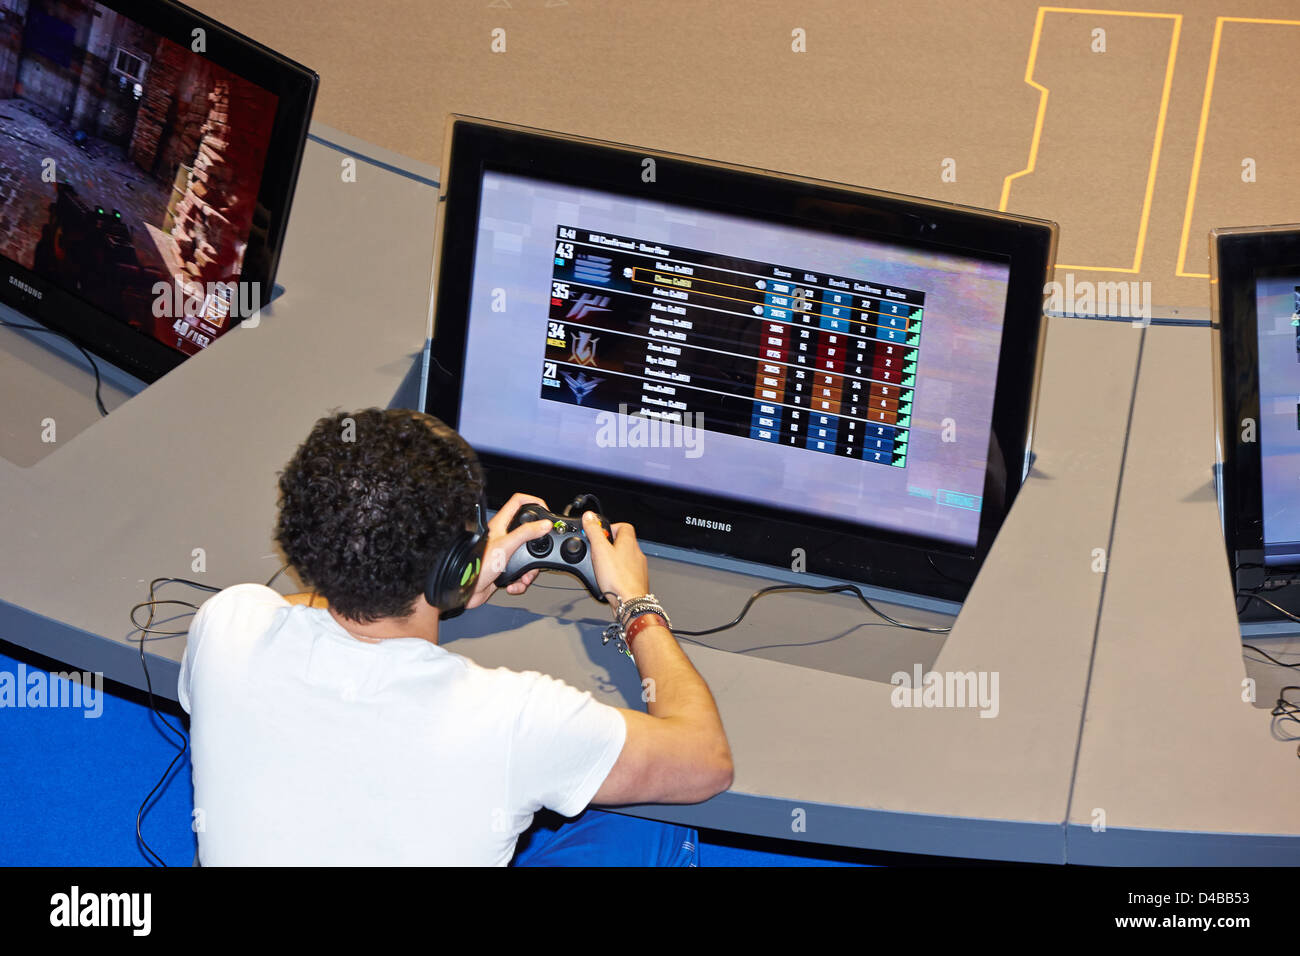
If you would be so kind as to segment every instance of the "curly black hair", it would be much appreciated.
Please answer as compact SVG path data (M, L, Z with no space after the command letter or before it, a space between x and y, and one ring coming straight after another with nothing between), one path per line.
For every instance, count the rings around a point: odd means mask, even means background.
M454 431L434 417L408 410L373 408L321 417L279 477L279 517L274 537L303 583L319 592L340 615L360 623L410 616L432 567L460 530L470 525L483 487L483 476L471 447Z

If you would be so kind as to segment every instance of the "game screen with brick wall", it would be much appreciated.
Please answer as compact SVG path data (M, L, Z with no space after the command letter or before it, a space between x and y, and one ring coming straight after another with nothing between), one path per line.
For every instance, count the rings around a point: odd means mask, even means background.
M232 306L243 317L268 296L240 280L277 108L277 96L214 64L199 52L165 39L104 5L74 0L0 0L0 253L133 328L186 355L200 351L232 326Z

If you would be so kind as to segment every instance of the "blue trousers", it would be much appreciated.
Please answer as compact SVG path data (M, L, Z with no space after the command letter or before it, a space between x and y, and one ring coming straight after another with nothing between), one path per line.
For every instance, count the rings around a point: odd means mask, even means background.
M519 837L511 866L550 867L602 867L698 866L698 834L694 829L607 812L589 809L570 820L548 811L542 811L535 816L533 825ZM197 849L192 866L201 866Z
M695 829L598 810L589 809L570 820L548 811L538 812L531 827L520 836L511 866L626 867L663 866L698 866L698 835Z

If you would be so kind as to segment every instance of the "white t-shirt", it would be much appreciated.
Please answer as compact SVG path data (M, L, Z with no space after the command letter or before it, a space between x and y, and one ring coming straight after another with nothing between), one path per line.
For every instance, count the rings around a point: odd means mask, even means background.
M535 672L488 669L422 639L389 639L373 645L350 637L324 609L290 604L267 586L244 584L226 589L206 601L193 620L179 678L179 703L190 713L195 820L202 865L507 865L518 837L542 806L571 817L586 807L617 760L626 738L626 725L621 712L560 681Z

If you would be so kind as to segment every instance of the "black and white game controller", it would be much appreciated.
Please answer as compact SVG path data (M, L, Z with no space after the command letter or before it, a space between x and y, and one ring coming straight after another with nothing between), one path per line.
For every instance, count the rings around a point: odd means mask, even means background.
M579 516L573 517L555 514L536 504L522 505L510 523L508 530L512 530L528 522L539 520L550 521L551 528L548 534L529 541L516 550L495 582L497 587L504 588L532 570L565 571L579 578L596 601L607 602L598 585L591 561L590 546ZM599 523L607 539L613 541L610 525L607 520L597 512Z

